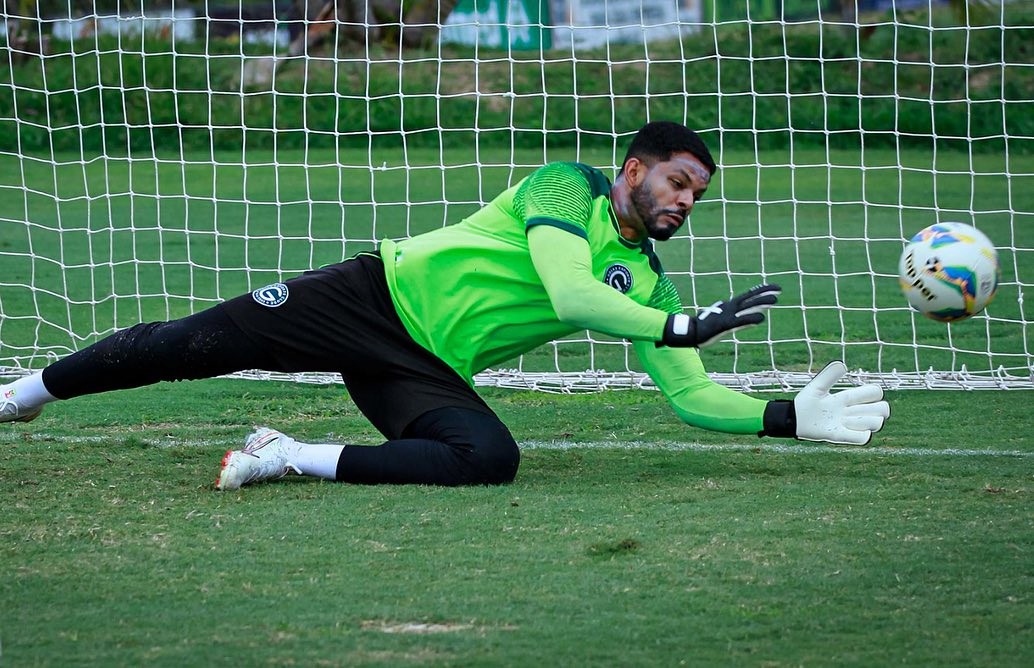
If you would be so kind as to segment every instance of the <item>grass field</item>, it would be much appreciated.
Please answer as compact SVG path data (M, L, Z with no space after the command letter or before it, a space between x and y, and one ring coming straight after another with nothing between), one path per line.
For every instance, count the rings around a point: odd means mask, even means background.
M339 388L223 380L160 386L53 406L35 423L0 428L0 662L4 665L853 665L922 664L1027 666L1034 663L1034 532L1030 392L891 392L894 416L869 449L726 437L683 427L656 393L645 391L563 396L489 390L485 394L523 444L523 466L515 484L496 488L352 487L295 479L223 495L211 489L221 453L238 445L254 423L269 424L308 440L374 444L379 440ZM767 278L787 288L766 327L706 352L710 370L812 369L835 357L871 371L1029 367L1034 335L1019 297L1034 273L1034 157L911 151L729 153L707 199L694 213L691 232L661 246L661 256L688 303L704 303ZM405 153L270 152L133 160L58 155L56 162L0 154L0 359L35 368L117 326L180 315L272 280L370 248L380 237L408 235L458 219L537 164L558 158L610 165L620 157L608 152L481 152L479 169L466 154L422 150ZM897 290L896 263L904 239L936 218L976 221L1001 247L1004 285L988 316L947 327L913 317ZM539 349L524 360L524 369L582 371L590 365L586 345ZM606 345L594 351L596 368L624 369L623 348Z
M657 249L687 306L707 304L764 280L785 289L766 323L704 353L711 372L813 371L832 359L884 375L946 371L1034 373L1030 296L1034 288L1034 174L1030 3L1012 2L964 29L953 15L902 10L864 17L865 35L832 22L731 21L674 41L563 54L456 48L386 52L380 47L287 63L268 92L243 83L245 68L266 47L237 40L77 39L36 60L16 48L0 67L0 369L36 369L118 328L189 313L259 286L459 219L547 160L578 160L608 169L620 163L629 132L643 119L674 118L704 130L722 167L686 231ZM221 455L261 423L310 441L376 444L381 440L337 386L211 380L157 386L50 406L38 421L0 428L0 666L619 666L1034 665L1034 390L983 392L888 391L893 417L867 448L849 448L709 433L681 425L656 391L561 395L487 389L484 394L522 443L522 467L514 484L492 488L358 487L297 478L223 494L212 489ZM974 222L998 245L1003 272L999 295L984 315L949 327L915 316L900 295L896 266L904 241L931 222ZM623 345L588 345L581 340L536 349L518 362L525 372L636 369Z
M296 478L221 495L211 488L223 449L237 445L253 423L268 423L310 440L379 442L339 388L220 380L158 386L51 406L37 422L0 429L0 638L3 666L212 665L969 665L1030 666L1034 661L1034 558L1032 392L892 392L893 418L868 449L721 436L683 427L656 393L643 391L563 396L489 390L486 395L523 445L523 465L515 483L496 488L354 487Z
M658 252L687 304L706 304L765 280L783 284L781 303L766 326L741 335L739 344L720 347L709 356L711 370L813 369L834 358L871 371L969 370L1029 369L1034 333L1020 296L1034 284L1034 156L922 151L798 151L732 152L721 155L722 167L706 198L694 212L689 232L658 246ZM0 358L39 367L49 354L63 355L115 327L181 315L264 284L374 247L379 239L411 235L457 221L544 161L577 159L603 167L620 161L621 155L606 151L538 150L509 151L497 148L472 153L467 149L388 151L254 151L207 155L82 158L71 154L42 159L0 155L0 253L6 270L0 280ZM914 316L899 293L897 263L904 240L929 223L953 219L977 224L998 245L1003 272L1000 291L987 316L948 327ZM587 346L570 345L555 355L551 347L525 359L525 370L625 369L623 348L597 347L591 363Z

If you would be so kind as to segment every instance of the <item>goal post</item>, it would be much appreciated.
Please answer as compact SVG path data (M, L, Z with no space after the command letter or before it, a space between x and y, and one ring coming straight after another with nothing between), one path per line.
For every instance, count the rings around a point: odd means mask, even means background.
M209 2L142 3L130 14L117 2L7 4L0 25L0 374L22 376L135 322L181 317L264 284L377 247L382 238L400 239L458 221L547 161L574 159L615 174L634 131L649 120L677 120L701 132L720 168L686 228L657 251L689 310L763 282L780 283L785 292L766 322L706 350L705 364L717 381L744 391L800 388L828 361L842 358L851 370L847 382L877 382L888 388L1034 388L1034 325L1027 295L1034 291L1034 12L1026 2L991 1L962 12L942 2L855 3L851 12L833 1L629 0L452 0L402 3L404 14L385 14L378 0L283 4L265 0L222 6ZM928 224L948 221L968 222L985 232L997 247L1003 271L997 296L983 314L949 326L911 312L898 287L897 260L905 241ZM476 384L560 391L652 387L626 342L579 331L476 377ZM299 375L294 381L337 382L324 375ZM285 378L252 371L242 377Z

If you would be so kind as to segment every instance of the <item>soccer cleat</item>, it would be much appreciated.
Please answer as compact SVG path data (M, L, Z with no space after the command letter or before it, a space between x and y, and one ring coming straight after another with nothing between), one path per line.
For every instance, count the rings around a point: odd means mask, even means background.
M22 408L15 399L15 393L14 389L10 389L3 391L0 395L0 423L7 422L30 422L39 416L42 411L42 407L38 407L30 409Z
M259 428L247 437L244 449L228 451L222 459L222 466L215 488L222 491L238 489L247 484L278 479L293 471L300 474L300 470L288 460L287 446L295 441L280 432L267 428Z

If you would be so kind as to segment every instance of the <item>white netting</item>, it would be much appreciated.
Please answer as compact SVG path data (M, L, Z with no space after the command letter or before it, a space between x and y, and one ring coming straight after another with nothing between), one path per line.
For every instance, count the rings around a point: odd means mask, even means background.
M827 0L766 3L627 0L461 0L450 13L432 3L408 3L404 17L374 10L394 3L282 4L141 3L133 14L98 0L96 5L8 3L0 32L0 256L0 372L19 376L135 322L180 317L253 288L373 248L382 237L401 238L457 221L547 160L580 160L614 173L634 132L647 120L676 119L703 133L721 167L690 228L657 250L687 304L707 304L762 280L782 283L785 296L766 324L707 351L706 362L718 381L744 390L797 388L829 359L845 359L853 382L876 381L889 387L1034 388L1034 331L1024 297L1034 282L1034 13L1028 2L992 2L961 18L940 3L860 2L858 14L837 12ZM929 223L953 220L976 224L997 244L1004 270L999 295L983 315L949 327L910 312L897 287L896 262L904 240ZM477 384L559 391L650 386L625 344L581 332L477 378Z

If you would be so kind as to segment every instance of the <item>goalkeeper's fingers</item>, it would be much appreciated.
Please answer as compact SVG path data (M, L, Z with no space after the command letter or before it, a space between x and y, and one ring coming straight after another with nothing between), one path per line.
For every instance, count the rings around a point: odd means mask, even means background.
M884 424L885 416L875 415L862 415L858 416L845 416L842 421L844 427L851 430L877 432L881 430Z
M745 314L737 313L736 315L737 329L752 325L760 324L764 321L765 317L763 313L759 311L750 311ZM730 329L729 331L734 331Z
M830 443L848 445L865 445L869 443L872 437L872 431L868 430L856 430L845 427L840 429L828 439Z
M781 292L781 286L774 284L757 285L734 299L737 307L735 315L739 317L762 313L776 303ZM756 321L753 323L761 322L762 318Z
M801 392L795 400L798 420L798 437L807 440L823 440L834 443L849 445L865 445L871 440L872 434L880 430L890 414L890 406L883 398L883 388L872 384L850 388L831 395L829 390L848 372L844 362L834 361L821 370ZM810 423L805 416L812 418Z
M832 387L841 377L847 373L847 367L842 361L833 361L820 371L805 387L801 393L817 397L821 397L827 395Z
M886 420L890 415L890 407L887 401L878 401L869 403L850 406L845 407L841 409L841 415L852 417L865 416L875 416Z
M879 385L869 384L843 390L835 395L838 401L844 406L853 406L870 404L883 400L883 390Z
M885 401L877 401L847 406L841 409L839 421L841 429L837 433L851 444L867 444L872 434L881 430L890 414L889 404Z

